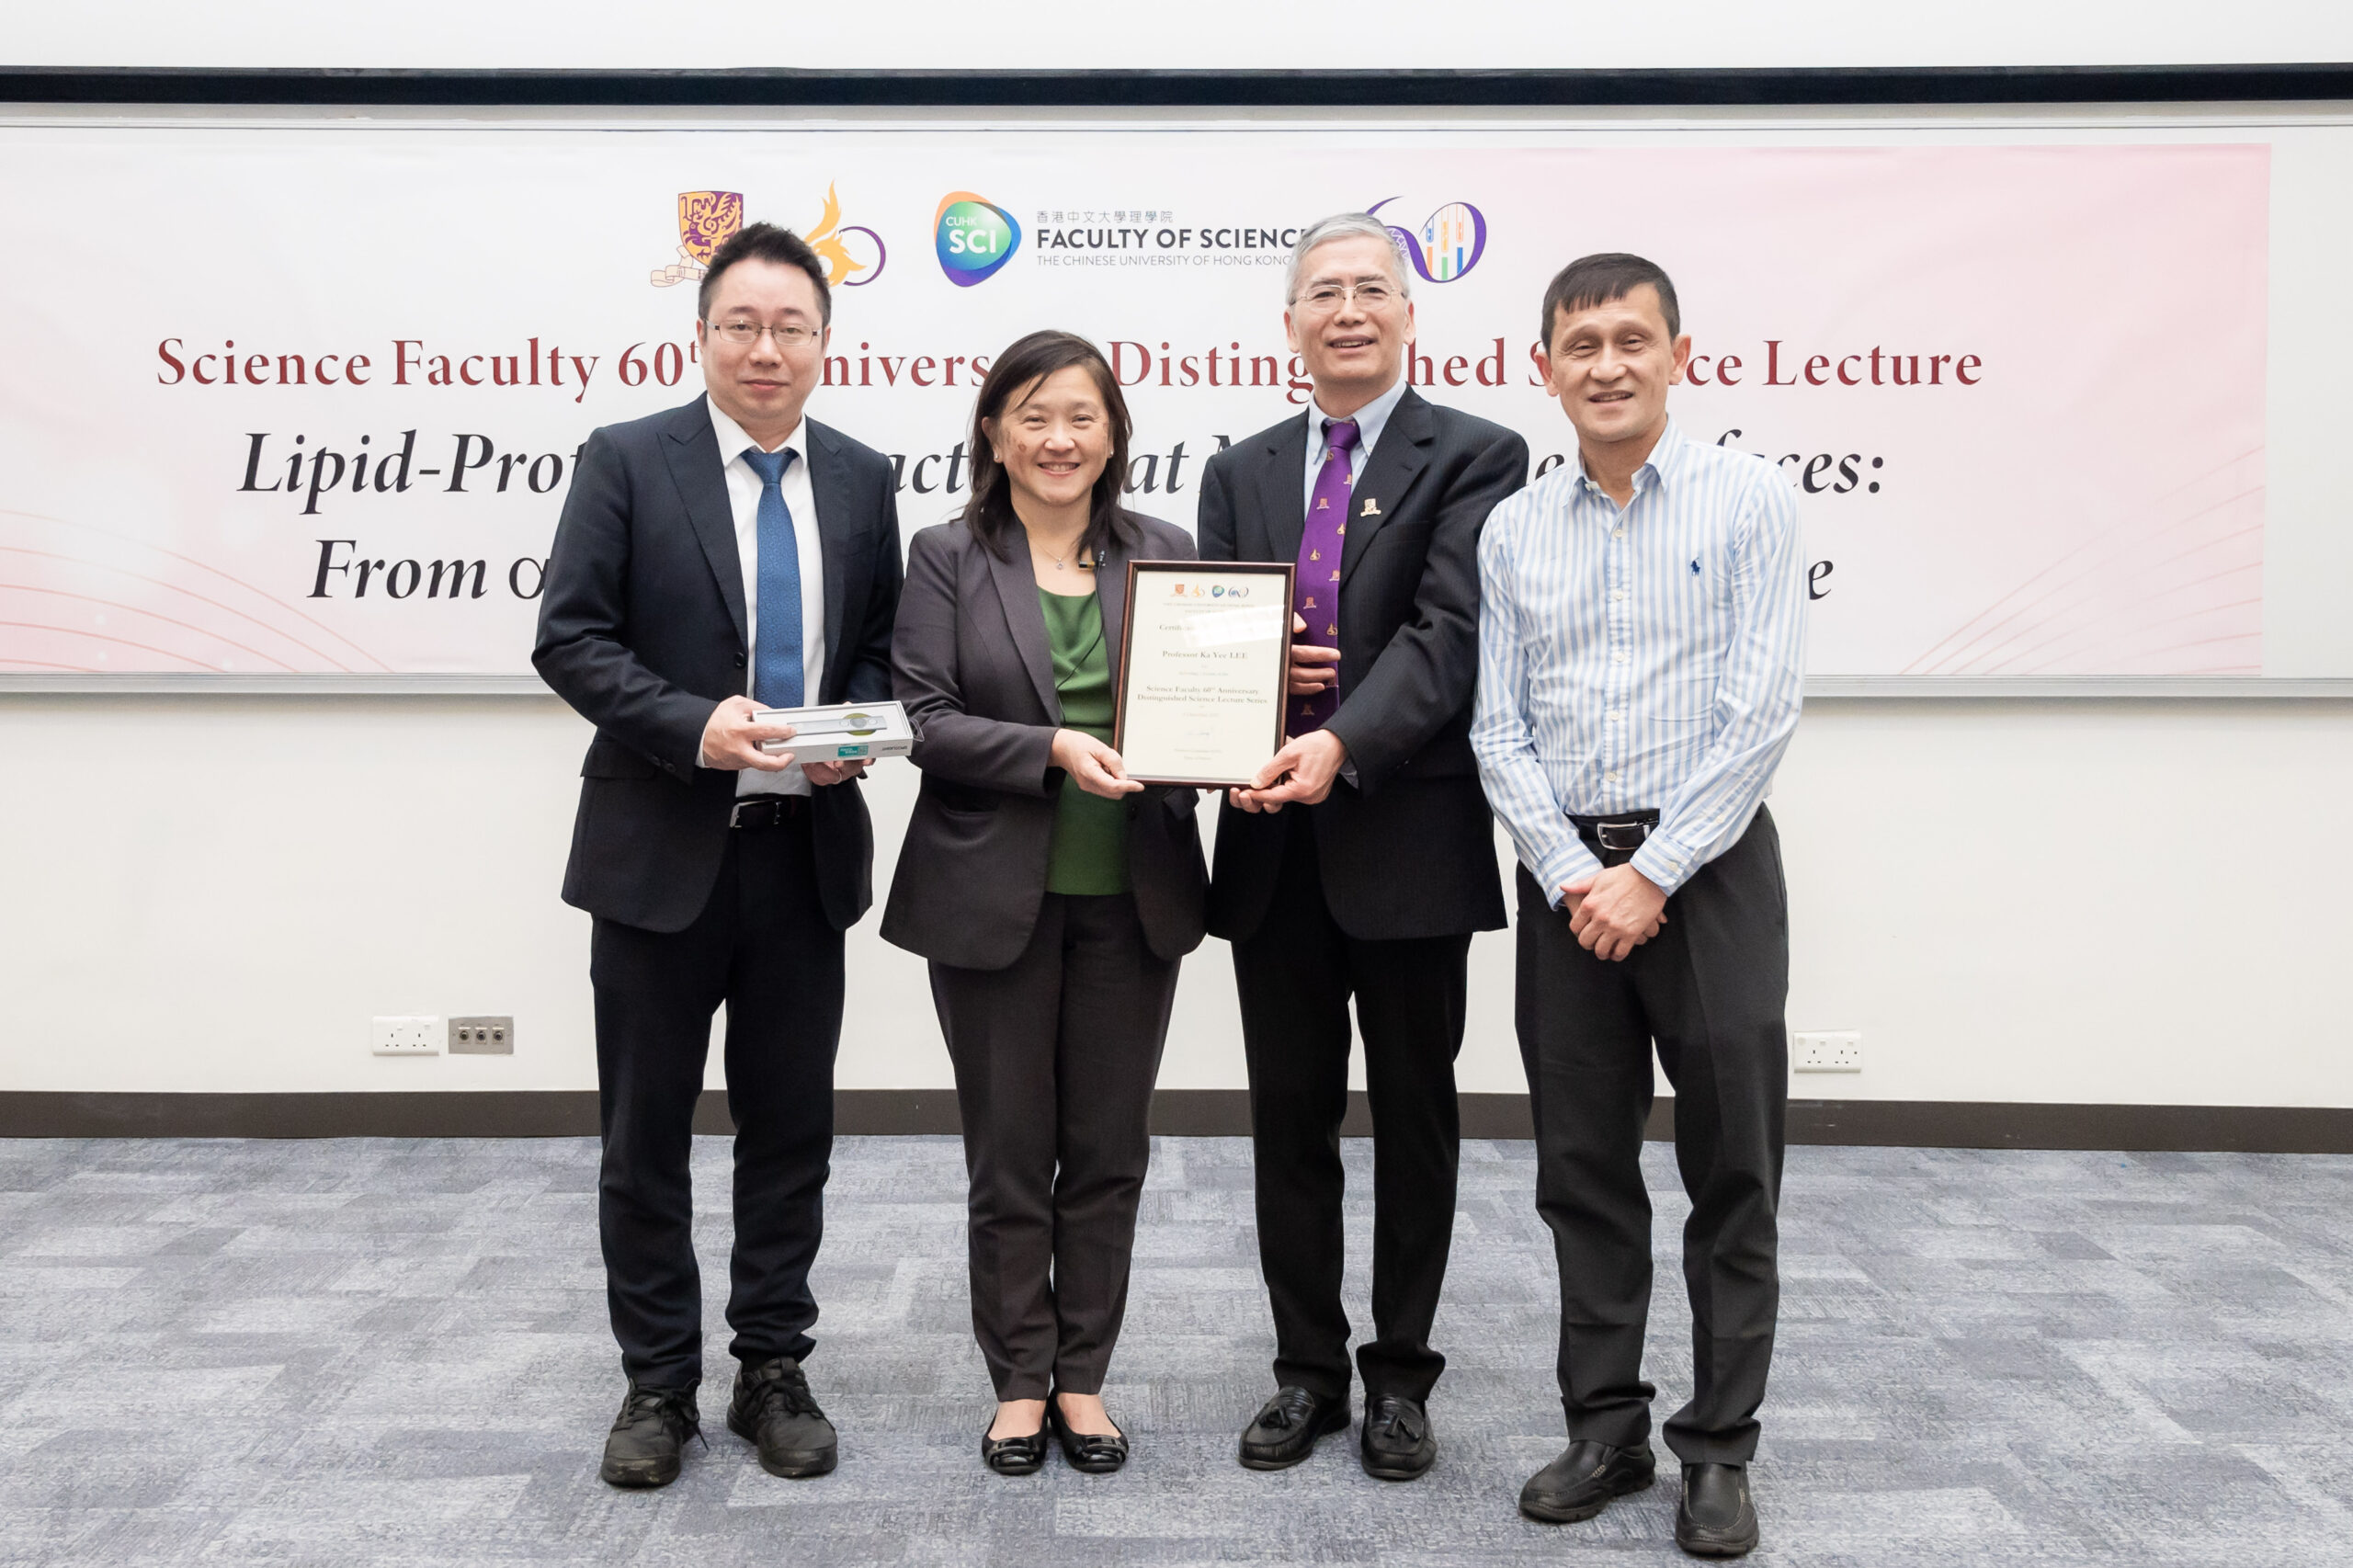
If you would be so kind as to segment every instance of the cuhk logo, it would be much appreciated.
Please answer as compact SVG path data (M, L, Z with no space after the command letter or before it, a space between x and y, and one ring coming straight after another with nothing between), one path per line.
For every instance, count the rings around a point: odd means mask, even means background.
M1009 213L973 193L961 190L944 197L936 216L936 244L938 261L949 281L962 288L981 283L1002 268L1018 247L1021 237L1019 226Z

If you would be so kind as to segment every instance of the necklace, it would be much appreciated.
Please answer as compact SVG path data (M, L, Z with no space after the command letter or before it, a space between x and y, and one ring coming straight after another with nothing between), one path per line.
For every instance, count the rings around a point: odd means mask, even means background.
M1057 571L1065 571L1070 569L1070 562L1068 558L1055 556L1052 551L1042 545L1036 547L1051 562ZM1081 559L1078 568L1083 571L1093 570L1094 562Z

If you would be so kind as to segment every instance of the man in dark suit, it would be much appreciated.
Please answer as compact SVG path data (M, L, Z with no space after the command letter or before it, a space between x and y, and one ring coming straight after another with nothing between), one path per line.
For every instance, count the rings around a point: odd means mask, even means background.
M835 1437L801 1370L817 1310L809 1288L832 1141L832 1073L844 999L844 932L870 904L871 829L853 765L796 765L759 749L791 730L755 720L761 709L889 699L890 642L901 577L892 469L884 456L801 415L821 374L831 307L824 262L790 232L755 223L719 248L701 284L697 331L708 396L669 412L597 430L586 443L558 528L542 600L533 662L550 687L595 723L563 897L590 913L602 1135L599 1221L610 1315L630 1384L600 1469L615 1486L660 1486L677 1476L685 1437L699 1431L701 1308L688 1166L713 1013L726 1004L726 1092L736 1130L729 1320L740 1365L727 1419L779 1476L820 1475L835 1467Z
M1489 509L1526 482L1526 443L1506 428L1422 400L1402 375L1415 324L1405 267L1386 226L1360 212L1329 218L1303 232L1290 266L1286 326L1315 389L1311 409L1217 454L1203 477L1198 531L1203 559L1297 562L1290 738L1248 790L1229 791L1215 845L1208 928L1233 942L1250 1083L1260 1250L1277 1331L1276 1392L1241 1437L1243 1464L1275 1469L1304 1460L1319 1436L1349 1425L1348 1324L1341 1304L1343 1172L1338 1150L1355 999L1377 1150L1371 1336L1357 1352L1367 1403L1358 1451L1369 1474L1406 1481L1427 1471L1437 1449L1425 1404L1445 1361L1427 1343L1451 1238L1459 1137L1453 1064L1462 1039L1470 936L1506 924L1491 821L1468 740L1477 663L1477 538Z

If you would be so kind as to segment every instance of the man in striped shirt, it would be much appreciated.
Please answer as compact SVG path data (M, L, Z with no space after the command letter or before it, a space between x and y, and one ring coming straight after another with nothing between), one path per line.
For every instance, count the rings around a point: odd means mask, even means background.
M1652 1045L1676 1091L1677 1156L1692 1205L1683 1252L1694 1324L1694 1391L1663 1432L1684 1469L1677 1541L1694 1555L1739 1556L1758 1540L1745 1467L1755 1450L1777 1316L1777 1216L1786 1099L1787 902L1777 835L1762 801L1800 714L1806 579L1791 493L1763 458L1688 439L1666 412L1667 389L1681 381L1689 351L1671 280L1642 257L1599 254L1571 264L1548 287L1541 310L1548 384L1577 432L1578 457L1496 506L1481 538L1481 665L1472 740L1486 793L1518 854L1518 1025L1539 1148L1538 1209L1553 1234L1563 1298L1558 1371L1571 1445L1523 1489L1522 1511L1549 1522L1582 1519L1653 1480L1648 1384L1640 1370L1651 1280L1650 1208L1639 1161L1653 1090Z

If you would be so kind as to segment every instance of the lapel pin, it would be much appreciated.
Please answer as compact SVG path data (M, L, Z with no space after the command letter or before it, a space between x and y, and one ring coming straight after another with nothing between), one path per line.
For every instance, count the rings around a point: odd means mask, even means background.
M1377 506L1375 499L1369 497L1364 500L1359 517L1375 517L1381 516Z

